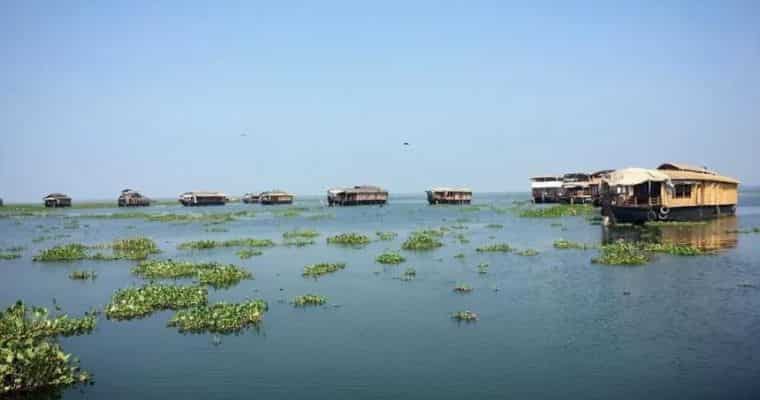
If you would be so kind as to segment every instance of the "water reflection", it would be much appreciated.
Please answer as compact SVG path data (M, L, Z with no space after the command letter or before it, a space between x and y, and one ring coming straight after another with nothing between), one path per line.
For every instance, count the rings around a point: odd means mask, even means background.
M736 216L728 216L712 220L691 224L666 224L639 226L616 226L603 229L602 242L609 243L617 240L655 242L666 244L688 245L708 251L735 248L738 243L738 236L737 232L738 224Z

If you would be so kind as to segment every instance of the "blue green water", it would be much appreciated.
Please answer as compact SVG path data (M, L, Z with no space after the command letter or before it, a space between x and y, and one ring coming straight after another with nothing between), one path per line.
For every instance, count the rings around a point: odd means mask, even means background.
M760 226L760 193L743 193L737 216L700 226L675 228L664 234L666 240L701 243L720 250L715 256L685 257L661 255L648 265L635 267L603 266L589 263L598 250L556 250L551 244L558 238L599 245L604 229L580 217L529 219L490 208L428 207L422 196L395 196L386 207L321 208L318 198L299 199L295 205L310 208L297 217L274 216L270 207L232 203L223 207L190 208L163 205L137 210L152 213L221 213L251 209L257 216L213 226L145 221L141 219L98 219L78 217L79 228L72 229L70 216L136 211L112 209L63 210L46 217L0 218L0 248L26 246L21 259L0 262L0 307L19 301L52 308L52 298L67 312L75 315L106 305L116 289L145 283L130 273L131 261L36 263L31 259L40 249L71 242L94 244L137 235L152 237L163 251L156 258L220 261L244 266L256 276L229 289L210 290L210 301L262 298L271 306L259 328L221 337L220 344L209 334L181 334L165 325L173 312L159 312L145 319L117 322L101 317L93 334L60 340L65 350L80 358L82 368L95 374L95 385L64 390L64 399L248 399L307 399L620 398L760 398L760 234L726 234L725 230ZM267 238L280 242L283 231L307 227L321 232L316 245L298 248L281 246L264 249L264 255L241 261L232 248L197 251L177 251L179 242L202 239ZM429 252L402 252L408 261L398 266L382 266L373 260L385 250L397 250L412 230L464 224L466 229L452 229L443 239L445 246ZM375 241L360 250L325 244L325 236L352 231L374 236L376 231L393 231L399 235L394 241ZM300 276L307 263L347 262L346 269L314 281ZM476 246L503 241L519 249L530 248L540 251L539 256L476 253ZM306 292L328 296L328 306L296 310L288 301ZM475 203L507 208L525 195L477 195ZM95 269L99 277L93 282L71 281L67 275L74 269ZM449 313L469 309L481 316L476 323L456 323ZM465 296L451 291L457 283L468 283L475 289ZM408 266L416 269L416 279L407 282L397 279ZM488 274L478 274L479 263L489 263ZM35 243L34 237L68 235ZM461 232L471 241L464 245L455 238ZM329 213L332 218L312 219L311 215ZM209 227L222 227L228 232L206 232ZM503 229L487 228L486 224L504 224Z

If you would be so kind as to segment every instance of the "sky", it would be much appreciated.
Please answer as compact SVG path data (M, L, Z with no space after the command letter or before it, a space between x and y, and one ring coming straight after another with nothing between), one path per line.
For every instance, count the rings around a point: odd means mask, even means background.
M760 148L760 5L758 1L515 2L501 1L261 2L156 1L103 2L0 1L0 196L7 201L37 201L48 192L64 192L76 199L110 199L129 186L157 199L196 189L220 190L232 195L278 188L301 194L320 194L333 185L378 184L395 193L417 193L436 185L465 185L482 192L527 191L531 175L630 167L654 167L667 161L704 165L749 184L760 184L757 153Z

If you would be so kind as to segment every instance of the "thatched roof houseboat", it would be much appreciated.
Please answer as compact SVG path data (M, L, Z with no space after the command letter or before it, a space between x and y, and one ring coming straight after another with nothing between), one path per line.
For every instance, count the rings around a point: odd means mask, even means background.
M261 204L266 205L292 204L294 200L295 195L279 190L274 190L270 191L262 192L259 196L259 200Z
M45 207L70 207L72 204L72 199L68 196L64 194L60 193L51 193L44 197L43 200Z
M194 206L217 205L225 205L229 198L224 193L220 192L198 191L194 192L186 192L179 195L178 201L185 206Z
M130 189L123 189L121 193L117 200L118 207L127 207L146 206L150 206L150 199L144 196L137 191Z
M657 220L683 221L708 219L726 215L734 215L738 198L738 180L718 174L705 168L673 163L665 163L654 169L629 168L613 172L606 181L609 204L604 204L616 222L631 222L638 223Z
M349 188L337 188L329 189L327 194L328 204L331 206L368 205L379 204L386 204L388 199L388 193L386 190L376 186L363 185Z
M591 179L590 175L585 173L568 173L563 176L562 188L560 192L560 201L565 203L576 204L589 203L592 201L590 185Z
M260 195L255 193L246 193L242 198L242 202L248 204L252 204L259 203L260 199Z
M426 191L428 203L432 205L437 204L470 204L472 199L472 190L468 188L458 187L435 187Z
M547 175L545 176L535 176L531 178L531 194L535 203L554 203L559 202L560 195L562 188L563 181L561 176Z
M609 175L615 170L602 170L593 173L590 175L589 188L593 205L598 207L600 204L601 192L602 180L609 178Z

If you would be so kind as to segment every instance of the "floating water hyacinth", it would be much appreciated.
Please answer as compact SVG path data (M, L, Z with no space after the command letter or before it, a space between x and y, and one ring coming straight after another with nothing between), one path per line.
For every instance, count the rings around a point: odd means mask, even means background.
M336 272L336 271L344 269L347 265L344 263L321 263L310 265L305 267L302 275L306 277L312 277L316 278L323 275Z
M252 325L256 325L262 321L263 315L268 309L267 303L262 300L251 300L246 302L235 304L221 302L208 306L199 306L177 312L168 322L168 326L177 327L180 332L199 333L207 332L224 334L238 332Z
M291 238L287 239L282 243L286 246L295 247L302 247L315 244L315 240L311 239L297 237L295 238Z
M299 230L296 230L283 233L282 235L284 239L288 239L303 238L309 239L317 237L320 235L317 231L309 229L303 229Z
M593 263L612 265L639 265L646 264L650 259L649 255L641 249L641 247L635 244L621 241L610 244L604 245L600 248L600 256L592 259Z
M524 250L517 251L515 254L522 256L535 256L539 254L539 252L533 249L522 249Z
M305 295L298 296L293 299L292 304L297 307L313 306L317 306L325 304L328 300L327 297L313 294L307 294Z
M216 262L211 262L197 263L185 261L161 260L143 261L131 270L134 274L148 279L173 279L189 277L196 277L199 283L209 285L215 288L229 287L238 283L242 280L252 278L252 274L240 267L231 264L227 265Z
M198 273L198 279L199 283L208 285L217 288L226 288L235 285L245 279L251 279L253 274L236 266L232 265L223 265L211 269L203 270Z
M513 250L512 249L508 244L504 243L497 243L499 244L494 244L488 245L481 247L476 248L476 251L481 252L510 252Z
M0 260L11 260L16 259L21 257L21 254L14 252L0 251Z
M356 233L345 233L334 236L328 237L327 244L335 244L351 246L363 246L369 244L370 240L368 236Z
M70 336L90 333L96 327L96 316L87 313L82 319L72 318L65 315L50 319L47 309L28 307L20 301L0 313L0 397L11 396L20 396L24 398L44 389L57 388L90 381L90 374L79 370L78 361L64 352L55 339L60 336Z
M137 238L119 239L111 243L88 246L76 243L56 246L52 248L43 250L37 255L33 257L34 261L46 262L61 261L75 261L88 259L99 260L117 260L122 259L141 260L147 258L150 254L154 254L159 252L158 248L154 241L148 238L142 237ZM113 254L104 254L99 252L91 254L91 249L112 249Z
M56 246L52 248L43 250L37 255L33 257L33 261L45 262L62 261L64 262L82 260L88 257L87 252L87 247L81 244L73 244Z
M452 319L459 321L468 322L470 322L477 321L479 317L477 313L467 310L463 311L458 311L451 314Z
M480 274L487 274L489 269L489 264L485 263L482 263L477 266L478 272Z
M272 240L268 239L242 238L244 239L236 239L223 241L209 240L204 240L184 242L177 247L184 250L189 249L198 250L211 249L221 247L270 247L275 245Z
M420 232L413 232L407 240L402 245L402 249L407 250L433 250L444 245L440 240L436 239L444 234L437 231L422 231Z
M116 257L134 260L142 260L147 258L151 254L159 253L159 250L156 244L152 239L145 237L138 237L136 238L131 238L115 240L111 245L111 247Z
M398 235L397 233L393 232L385 232L378 231L376 234L380 240L387 241L394 240Z
M663 253L679 256L696 256L700 255L711 254L691 245L666 244L658 243L648 243L642 245L643 250L648 252Z
M97 273L94 271L73 271L69 274L69 278L73 280L95 280L97 277Z
M178 286L170 285L150 284L145 286L118 290L113 296L110 304L105 307L105 314L110 319L127 320L146 316L156 311L168 309L174 310L207 304L207 289L202 286Z
M535 218L555 218L569 216L579 216L588 215L594 212L594 209L589 205L556 205L551 207L539 207L522 210L519 214L520 217Z
M465 254L463 253L459 253L455 255L454 254L454 258L462 259L465 258Z
M376 257L376 262L383 264L399 264L405 261L406 259L398 253L393 252L388 252L380 255Z
M583 250L591 248L592 246L581 243L569 241L567 240L562 239L558 240L554 240L553 247L557 249L579 249Z
M248 259L253 257L254 256L259 256L263 254L264 253L260 250L254 249L241 249L236 252L240 259Z

